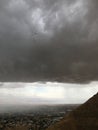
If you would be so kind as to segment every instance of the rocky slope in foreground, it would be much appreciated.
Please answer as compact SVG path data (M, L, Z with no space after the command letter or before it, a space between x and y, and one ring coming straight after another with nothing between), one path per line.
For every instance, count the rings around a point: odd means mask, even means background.
M95 95L85 103L73 111L59 122L52 126L47 129L48 130L98 130L98 93Z

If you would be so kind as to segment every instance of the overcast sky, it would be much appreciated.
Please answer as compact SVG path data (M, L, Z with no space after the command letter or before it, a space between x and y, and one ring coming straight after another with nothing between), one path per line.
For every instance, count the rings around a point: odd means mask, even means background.
M50 104L63 103L83 103L94 94L98 91L98 53L98 0L0 0L0 83L0 105L9 104L42 104L46 103Z
M0 0L0 81L18 81L22 82L23 81L27 82L32 81L30 82L42 80L48 81L75 82L87 82L95 80L98 80L98 61L97 57L98 53L98 10L97 12L98 6L98 0Z

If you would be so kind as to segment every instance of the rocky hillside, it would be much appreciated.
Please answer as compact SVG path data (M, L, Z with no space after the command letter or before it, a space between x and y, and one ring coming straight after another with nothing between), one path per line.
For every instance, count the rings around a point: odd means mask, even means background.
M98 93L95 95L85 103L73 111L59 122L52 126L47 129L48 130L98 130Z

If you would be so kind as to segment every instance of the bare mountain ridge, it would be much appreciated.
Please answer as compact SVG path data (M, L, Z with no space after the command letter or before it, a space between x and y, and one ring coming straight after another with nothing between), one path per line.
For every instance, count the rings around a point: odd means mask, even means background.
M95 95L87 101L87 102L80 106L76 109L63 118L61 121L52 126L47 129L48 130L98 130L98 93Z

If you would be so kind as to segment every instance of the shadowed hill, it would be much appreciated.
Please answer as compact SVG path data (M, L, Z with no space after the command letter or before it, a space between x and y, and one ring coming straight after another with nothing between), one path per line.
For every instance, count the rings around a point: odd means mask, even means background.
M85 103L73 111L59 122L52 126L47 129L48 130L98 130L98 93L91 98Z

